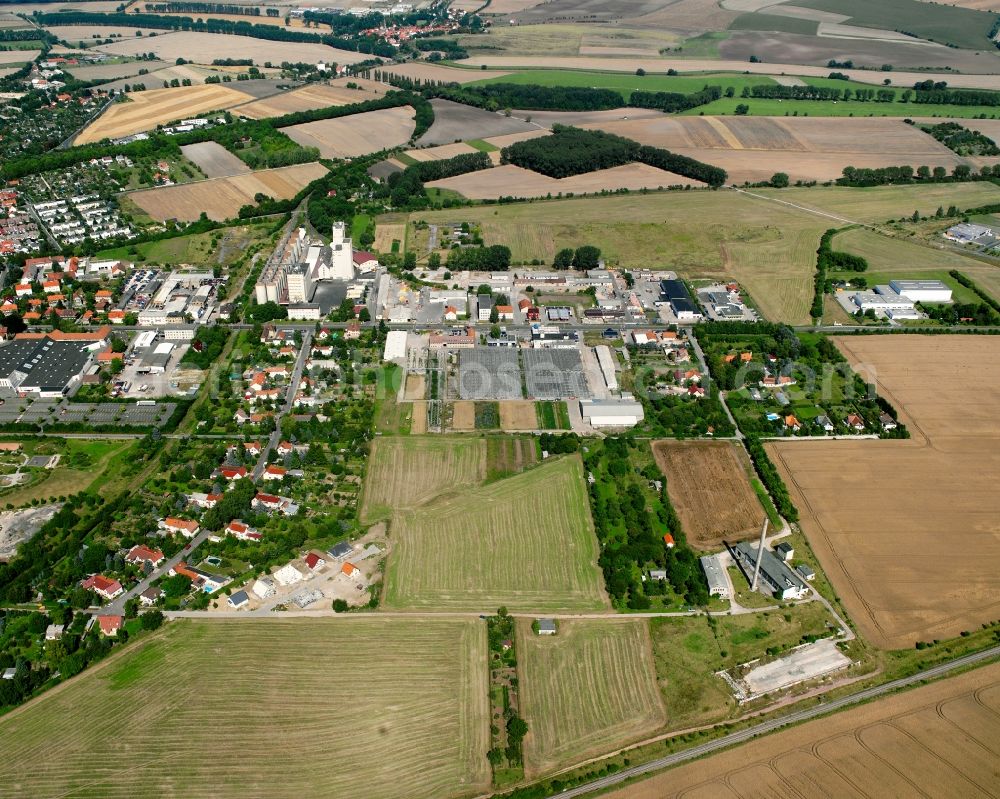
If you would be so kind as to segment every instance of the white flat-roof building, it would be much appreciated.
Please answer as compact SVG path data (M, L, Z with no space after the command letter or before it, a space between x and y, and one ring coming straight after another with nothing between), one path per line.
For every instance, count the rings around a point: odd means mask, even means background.
M893 310L897 311L910 310L914 309L914 302L909 299L902 297L888 286L882 285L876 287L876 291L860 291L854 294L853 301L860 311L888 311Z
M624 396L620 399L608 399L604 400L584 399L579 400L581 413L585 421L595 428L610 427L633 427L643 420L644 414L641 403L629 396Z
M385 361L405 361L407 346L407 331L389 331L387 335L383 357Z
M608 389L612 391L617 391L619 387L616 374L615 361L610 349L607 345L599 345L594 348L598 361L600 367Z
M729 599L731 595L730 584L724 568L720 564L718 556L712 555L700 557L700 563L704 572L709 588L709 596L718 596L724 599Z
M952 302L952 290L940 280L901 279L903 280L891 280L889 286L893 291L902 297L917 302Z

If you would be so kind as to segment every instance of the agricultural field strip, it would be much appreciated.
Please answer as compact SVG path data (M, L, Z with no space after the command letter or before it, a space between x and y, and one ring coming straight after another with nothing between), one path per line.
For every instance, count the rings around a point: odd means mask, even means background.
M813 795L818 785L829 795L848 797L870 796L872 784L891 795L942 795L984 796L993 795L1000 728L1000 664L993 663L955 676L762 738L762 733L852 705L900 687L912 685L935 674L944 674L962 664L996 657L1000 647L932 669L924 673L850 695L722 738L562 794L568 799L623 782L627 778L649 773L739 743L744 745L668 771L607 795L611 799L663 799L676 796L740 796L765 791L770 795Z
M257 792L272 763L285 791L300 795L343 795L356 789L359 773L364 775L366 796L385 798L400 796L440 797L459 791L481 791L488 786L486 707L486 638L481 626L470 620L423 620L420 625L369 616L357 624L341 625L325 620L261 620L256 624L173 622L154 638L128 650L0 719L0 738L5 755L0 771L5 796L28 797L87 793L108 798L173 795L177 785L211 784L214 797L241 797ZM218 729L206 719L227 718L226 739L242 753L238 758L220 757L216 746ZM117 758L94 757L107 749L105 732L115 729ZM101 725L80 725L70 721L81 716L101 717ZM275 761L275 741L281 741L282 757ZM122 768L122 762L142 763L143 768Z

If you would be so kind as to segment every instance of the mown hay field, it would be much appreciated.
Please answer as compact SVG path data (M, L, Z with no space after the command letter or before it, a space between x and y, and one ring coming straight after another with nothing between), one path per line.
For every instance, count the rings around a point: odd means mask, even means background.
M646 620L609 619L605 620L560 620L556 636L539 636L532 631L530 620L521 620L518 625L517 647L522 714L530 728L524 743L526 772L529 776L550 771L641 738L661 728L667 719L657 684L648 629Z
M550 264L558 248L578 246L582 240L599 247L609 264L613 266L675 270L686 278L736 279L743 285L767 319L799 324L808 324L815 269L815 253L820 237L832 220L788 206L729 191L686 191L560 200L463 209L461 219L481 225L486 244L508 244L515 262L539 259ZM414 215L411 219L441 224L455 220L455 212L447 210ZM794 202L794 193L781 196Z
M710 549L721 545L723 541L739 540L758 530L766 515L750 483L752 469L745 451L740 445L731 442L657 441L651 444L657 465L664 474L669 498L679 517L688 541L697 549Z
M372 444L360 515L365 524L390 516L392 511L413 508L448 490L476 485L486 478L486 446L482 439L454 437L379 437Z
M538 428L537 414L534 401L526 400L509 400L499 402L500 420L500 428L505 431L513 432L522 431L532 431Z
M195 222L203 211L213 220L222 221L236 216L243 205L254 203L254 197L259 193L275 199L290 199L311 182L323 176L328 171L321 163L314 162L179 185L154 188L130 193L126 196L153 218L158 220L175 219Z
M415 129L414 110L409 105L351 115L344 117L305 123L279 129L302 146L318 148L323 158L343 158L360 156L399 146L407 142Z
M281 116L290 113L358 103L380 96L373 91L362 89L350 89L343 85L312 84L250 103L235 109L235 114L252 119L261 119Z
M208 111L219 111L247 101L248 95L227 86L214 84L151 90L129 94L129 102L113 104L79 135L73 143L82 144L99 141L105 138L116 138L151 130L158 125L184 118L191 118Z
M497 199L501 197L516 197L525 198L564 194L591 194L622 189L632 190L705 185L703 183L641 163L633 163L560 179L555 179L521 167L509 164L426 183L429 188L452 190L471 199Z
M1000 341L991 336L942 336L896 335L836 339L839 346L864 379L877 382L879 394L890 401L911 433L911 440L774 442L766 445L801 515L800 524L824 570L863 637L882 648L908 648L920 641L953 637L1000 616L1000 574L984 565L1000 560L997 520L1000 516L1000 430L995 422L1000 412Z
M181 146L181 151L184 157L195 163L207 178L226 177L251 172L250 168L242 160L214 140Z
M104 799L201 795L233 799L277 793L286 796L345 796L358 794L385 799L468 795L489 787L485 631L475 620L425 618L419 622L370 616L347 619L173 621L155 635L0 719L0 783L5 797L100 796Z
M608 607L597 563L598 549L589 510L581 460L577 456L554 459L524 473L482 486L447 492L420 507L394 512L390 527L391 549L386 577L385 604L392 608L488 611L505 604L508 608L537 611L600 610ZM433 478L430 470L419 479Z
M1000 731L1000 665L993 664L789 729L663 773L606 795L608 799L666 799L670 797L828 796L846 799L880 796L988 797L996 794Z

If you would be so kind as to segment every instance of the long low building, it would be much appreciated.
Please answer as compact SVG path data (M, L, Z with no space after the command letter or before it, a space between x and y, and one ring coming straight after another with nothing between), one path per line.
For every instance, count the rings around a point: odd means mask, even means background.
M799 599L808 594L810 590L806 583L769 549L764 548L760 558L759 580L779 599ZM754 542L740 542L729 548L751 586L758 559L758 544Z
M595 428L614 427L633 427L644 419L644 412L641 403L630 397L623 397L619 399L581 399L579 402L581 414L586 422Z
M921 280L917 279L911 280L890 280L889 287L901 297L917 302L945 303L952 301L952 290L940 280Z
M610 349L607 345L599 345L594 348L606 385L610 391L617 391L619 387L616 372L615 360Z
M21 333L12 342L0 347L0 388L15 392L20 396L33 396L43 398L58 398L70 395L81 382L83 374L93 360L95 351L105 346L109 329L105 327L92 333L64 333L60 331L49 333Z
M717 555L707 555L700 558L700 562L708 584L710 596L718 596L724 599L729 599L731 595L730 583L724 569L721 564Z

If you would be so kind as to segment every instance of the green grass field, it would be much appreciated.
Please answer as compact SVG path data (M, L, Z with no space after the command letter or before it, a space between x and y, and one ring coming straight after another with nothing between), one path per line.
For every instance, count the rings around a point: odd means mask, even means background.
M571 428L567 406L565 402L549 401L537 401L536 406L536 411L539 429L548 430L567 430Z
M844 101L836 102L829 101L740 98L737 93L737 97L720 99L708 104L683 112L683 115L734 115L738 104L748 105L748 116L780 116L859 117L934 117L975 118L985 114L989 118L995 117L999 111L996 107L984 106L965 106L895 102L885 103ZM853 84L861 87L865 84Z
M520 694L529 731L525 741L525 764L528 775L543 773L652 734L664 724L666 716L657 685L646 620L561 620L556 636L540 636L533 633L528 620L522 620L518 627Z
M485 627L473 620L421 618L420 622L370 617L350 619L170 622L162 633L125 651L0 719L0 783L4 797L99 796L105 799L202 795L238 799L265 793L284 796L362 796L383 799L432 798L476 794L489 787Z
M247 249L256 243L266 240L270 223L245 225L139 244L132 246L126 245L101 251L94 256L95 260L106 260L119 259L152 264L177 264L184 263L196 265L213 266L217 264L228 265L244 254Z
M810 603L748 615L714 617L714 628L705 617L663 618L650 620L650 628L656 671L667 713L667 725L671 729L716 722L736 714L737 708L727 685L715 673L761 656L767 648L776 647L783 652L799 643L803 635L821 635L827 632L827 623L834 621L820 602Z
M123 440L44 439L23 444L24 455L61 455L60 463L52 470L34 470L33 480L26 485L0 489L0 505L12 504L17 507L28 504L36 499L42 502L76 493L94 487L100 490L108 481L111 475L105 474L106 470L116 471L115 466L124 460L123 456L135 443L131 440ZM12 464L21 462L23 455L19 454L4 457L4 462Z
M486 478L486 445L483 439L459 437L426 436L384 437L376 439L372 445L361 508L360 517L365 524L389 517L393 512L417 507L446 491L477 484Z
M597 561L597 544L590 516L580 458L573 456L551 460L523 473L479 487L449 490L457 481L439 485L439 497L412 510L398 509L392 516L389 533L392 544L385 583L385 604L393 608L491 611L502 604L512 609L538 610L599 610L607 607Z

